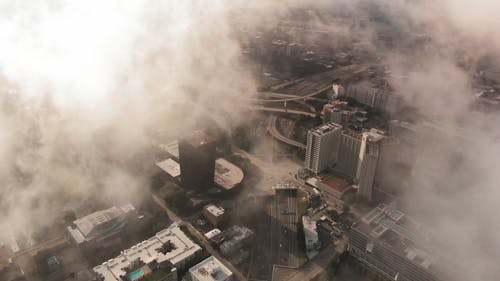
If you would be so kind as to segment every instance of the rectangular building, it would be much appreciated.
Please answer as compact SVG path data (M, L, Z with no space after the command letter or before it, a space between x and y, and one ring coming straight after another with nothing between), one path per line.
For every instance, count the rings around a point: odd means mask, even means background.
M371 131L363 133L360 150L358 166L355 181L358 185L358 194L371 201L372 195L373 185L377 169L382 140L384 136L380 133L373 129Z
M217 227L224 219L225 210L221 207L217 206L213 204L208 204L210 205L205 206L203 210L203 215L212 226Z
M333 171L351 180L353 180L356 176L358 166L359 158L359 154L361 146L361 140L362 138L360 134L348 130L344 130L341 135L340 139L340 143L337 164L334 166Z
M442 279L438 277L437 268L440 268L440 260L432 244L433 240L429 233L418 223L400 211L386 205L380 205L367 214L359 221L352 226L349 236L348 246L350 254L360 262L380 275L390 280L407 281L437 281Z
M229 256L235 253L240 249L246 245L247 245L253 240L254 236L254 232L250 229L246 227L235 225L223 232L224 238L225 236L225 240L219 247L222 254L226 256Z
M213 256L211 256L189 269L189 274L192 281L229 281L233 280L233 274L226 266Z
M67 231L73 243L81 246L85 245L86 246L115 236L120 233L127 223L129 215L135 214L135 208L130 204L118 207L114 206L108 209L97 211L74 221L72 225L67 227Z
M312 218L308 216L302 216L302 221L305 239L306 250L306 254L309 259L311 259L318 254L318 250L319 250L321 245L320 243L318 234L317 229L316 221L312 220Z
M92 269L99 277L103 281L120 281L129 279L138 280L150 272L141 269L143 265L148 265L150 270L159 269L165 269L167 264L176 270L183 271L190 267L198 257L202 250L202 248L187 237L185 233L175 224L159 232L154 236L133 246L126 250L122 251L120 255L101 264ZM174 279L165 279L169 281Z
M352 186L350 182L341 178L332 175L328 175L321 179L317 185L317 187L320 191L326 201L330 203L335 203L342 199L342 197L346 192L352 188Z
M184 187L201 191L211 188L214 184L214 180L216 151L216 143L214 139L201 131L197 131L192 134L184 138L179 141L179 157L181 176L181 184Z
M313 173L317 174L325 170L327 167L332 166L337 162L340 142L340 138L342 130L342 126L334 123L328 123L307 132L307 140L305 162L305 168Z

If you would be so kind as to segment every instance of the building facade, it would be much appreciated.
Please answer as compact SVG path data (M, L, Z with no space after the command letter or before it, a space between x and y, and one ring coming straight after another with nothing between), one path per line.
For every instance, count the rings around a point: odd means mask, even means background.
M217 206L213 204L208 204L210 205L205 206L203 210L203 215L212 226L216 227L220 225L223 221L225 217L225 210L221 207Z
M367 132L363 133L360 151L357 171L355 181L358 185L358 194L369 200L373 199L372 198L372 191L377 169L383 135L374 130Z
M361 135L351 131L345 130L340 137L340 141L337 164L334 166L333 171L351 180L353 180L356 176L358 166L360 149L361 147Z
M337 162L340 142L340 138L342 131L342 126L334 123L327 123L308 132L307 137L305 164L306 169L316 174L320 173L330 166L332 166Z
M442 262L438 256L434 251L434 247L430 244L431 238L427 231L417 222L407 216L402 212L386 205L380 205L367 214L359 221L354 224L349 234L348 250L351 255L368 268L389 280L408 281L435 281L442 280L442 272L437 269L442 267Z

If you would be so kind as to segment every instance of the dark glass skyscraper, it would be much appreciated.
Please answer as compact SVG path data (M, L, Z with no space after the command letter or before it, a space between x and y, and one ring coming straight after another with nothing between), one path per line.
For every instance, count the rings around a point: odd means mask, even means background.
M216 143L214 139L201 131L197 131L179 141L179 158L181 174L181 183L183 187L201 191L212 187L214 184L215 160L216 156Z

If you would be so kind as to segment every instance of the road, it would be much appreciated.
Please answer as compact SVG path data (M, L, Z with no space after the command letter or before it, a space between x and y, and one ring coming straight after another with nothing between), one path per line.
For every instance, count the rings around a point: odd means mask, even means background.
M277 128L277 116L273 115L272 115L268 118L267 123L267 131L275 138L283 142L296 147L303 149L307 148L304 144L288 138L281 134Z
M19 251L15 253L15 256L21 256L27 253L35 253L42 249L48 248L52 248L62 244L67 244L68 242L65 236L61 236L63 237L60 237L45 241L36 245L27 248Z
M172 211L167 207L163 199L159 198L157 195L152 193L152 197L156 204L160 206L167 214L168 218L172 221L178 224L184 221L179 217Z
M247 280L240 271L229 262L216 251L206 239L203 234L199 232L188 222L184 221L171 210L167 207L163 201L154 194L152 194L154 200L167 214L171 220L175 222L179 225L183 225L186 226L191 235L196 236L203 245L202 245L209 254L215 257L220 261L228 268L230 269L237 278L239 280L243 281L247 281Z
M301 115L314 118L317 116L317 113L310 112L308 111L304 111L292 109L284 108L268 107L264 106L254 105L255 106L251 106L251 109L255 110L273 112L278 112L292 114Z
M269 99L255 98L251 100L262 103L275 102L279 102L300 101L304 101L312 99L315 99L314 96L318 95L330 89L332 85L329 85L321 88L308 94L304 95L289 94L270 92L264 92L261 94L269 96L274 97L276 98Z

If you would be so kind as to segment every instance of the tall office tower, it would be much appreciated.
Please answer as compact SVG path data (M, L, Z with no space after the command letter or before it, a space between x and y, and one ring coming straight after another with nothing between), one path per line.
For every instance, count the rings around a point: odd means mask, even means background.
M337 162L340 142L340 138L342 130L342 126L334 123L327 123L309 131L307 135L307 141L305 163L305 168L315 173L316 174L321 172L329 166L331 166Z
M363 133L360 150L359 156L358 167L355 180L358 184L358 194L359 194L369 200L372 198L372 193L373 185L377 169L381 146L381 143L384 136L375 130L373 128L371 131Z
M362 138L360 134L349 130L344 130L341 135L340 140L340 144L337 163L333 169L337 173L351 180L353 180L356 176L358 166L361 143Z
M444 266L443 252L436 248L444 245L433 245L432 242L436 242L422 225L398 210L386 205L380 205L367 214L352 226L349 235L348 247L350 255L357 259L363 265L389 280L410 281L423 281L456 280L446 275L454 273Z
M181 183L184 187L198 190L200 191L212 187L214 184L215 160L216 156L216 143L213 138L200 131L197 131L192 134L184 138L179 141L179 158L181 174Z

